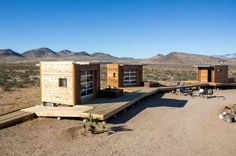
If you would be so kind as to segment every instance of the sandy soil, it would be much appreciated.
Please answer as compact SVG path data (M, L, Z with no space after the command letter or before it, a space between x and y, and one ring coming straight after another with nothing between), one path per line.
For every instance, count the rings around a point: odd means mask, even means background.
M236 123L230 124L218 119L218 110L225 105L236 103L236 90L215 91L217 96L225 96L226 100L221 100L217 98L206 99L202 99L169 94L155 96L121 114L115 119L111 119L107 126L108 132L95 135L83 136L78 133L82 122L78 120L61 120L40 118L20 124L19 125L0 130L0 152L2 156L7 155L98 155L146 155L175 155L187 156L191 155L208 156L233 156L236 152Z
M5 92L0 89L0 114L6 113L12 111L23 108L31 106L38 104L40 104L40 88L38 87L29 87L27 88L13 88L12 91L9 91Z

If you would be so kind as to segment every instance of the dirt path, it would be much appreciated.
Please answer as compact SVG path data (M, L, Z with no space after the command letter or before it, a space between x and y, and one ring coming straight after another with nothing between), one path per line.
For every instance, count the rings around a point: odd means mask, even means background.
M110 120L111 124L106 127L112 128L114 133L109 135L106 133L85 137L78 134L78 128L82 123L77 120L61 120L40 118L12 127L6 129L0 130L0 149L1 155L102 155L146 155L178 155L185 156L194 155L231 156L236 154L236 124L228 124L218 119L218 109L225 105L236 103L236 90L225 90L223 91L216 91L216 95L220 96L224 95L226 99L222 100L216 98L208 99L201 99L168 94L155 96L141 104L136 106L121 114L115 119Z

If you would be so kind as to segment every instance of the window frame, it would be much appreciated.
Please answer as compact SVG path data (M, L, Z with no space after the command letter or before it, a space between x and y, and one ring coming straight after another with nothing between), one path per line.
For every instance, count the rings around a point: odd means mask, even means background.
M138 72L137 69L133 69L129 68L130 69L125 69L123 72L123 84L124 86L135 85L137 84L137 76Z
M86 80L86 82L83 82L81 81L80 84L81 85L80 94L81 98L82 98L93 95L94 93L94 83L93 78L94 80L93 70L89 70L85 69L87 70L81 70L80 80L81 80L83 79L81 78L85 78ZM85 93L85 95L81 95L84 93ZM85 88L83 87L82 86L85 86ZM87 80L89 79L90 81ZM88 78L89 77L91 78Z

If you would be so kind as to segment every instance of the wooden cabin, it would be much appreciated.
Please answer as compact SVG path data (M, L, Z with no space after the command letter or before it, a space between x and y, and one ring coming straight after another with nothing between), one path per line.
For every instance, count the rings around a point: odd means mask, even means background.
M50 104L77 105L87 101L97 96L100 89L100 65L87 62L62 61L61 61L44 61L40 63L40 71L41 101L45 104Z
M218 83L228 83L228 65L198 65L194 67L198 68L197 69L197 80L201 82L205 82Z
M143 66L141 65L136 65L118 64L108 64L107 67L107 86L116 87L116 88L123 87L133 87L142 86L143 84Z

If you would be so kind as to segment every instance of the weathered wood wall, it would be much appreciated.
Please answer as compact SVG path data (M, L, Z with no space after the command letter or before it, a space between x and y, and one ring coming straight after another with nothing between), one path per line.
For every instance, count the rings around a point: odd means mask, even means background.
M73 98L74 94L74 80L73 78L74 74L74 70L72 62L60 61L62 62L42 62L40 63L41 75L41 98L42 102L49 102L66 104L70 105L74 105L74 101L75 102ZM66 78L67 80L67 87L59 87L59 78Z
M83 103L82 102L80 89L81 91L81 78L80 71L83 70L92 70L93 72L93 88L94 94L91 98L97 97L98 93L100 89L100 65L98 64L77 64L71 61L61 61L53 62L47 61L49 62L41 62L40 66L41 88L41 98L42 102L48 102L65 104L70 105L74 105ZM67 87L59 87L59 78L66 78L67 80ZM86 99L83 100L86 101Z
M119 65L117 64L107 64L107 86L110 86L118 88L120 83L119 80L120 82L119 69ZM114 76L113 74L115 74L115 78Z
M228 81L228 66L226 65L217 65L216 67L215 65L214 71L214 75L215 75L214 79L214 83L227 83Z
M211 82L214 83L225 83L229 82L228 79L228 66L226 65L216 65L213 67L198 67L197 74L197 80L203 82L210 82L208 81L209 76L211 76ZM210 73L211 75L209 75ZM208 72L209 71L211 72Z
M123 83L124 70L129 69L133 69L137 70L137 83L134 85L128 85L131 87L142 86L143 84L143 66L141 65L126 65L112 64L108 64L107 67L107 86L118 87L126 87L128 86L124 86ZM115 78L114 76L115 73Z
M208 69L202 68L203 69L199 69L199 73L200 81L203 82L208 82Z

